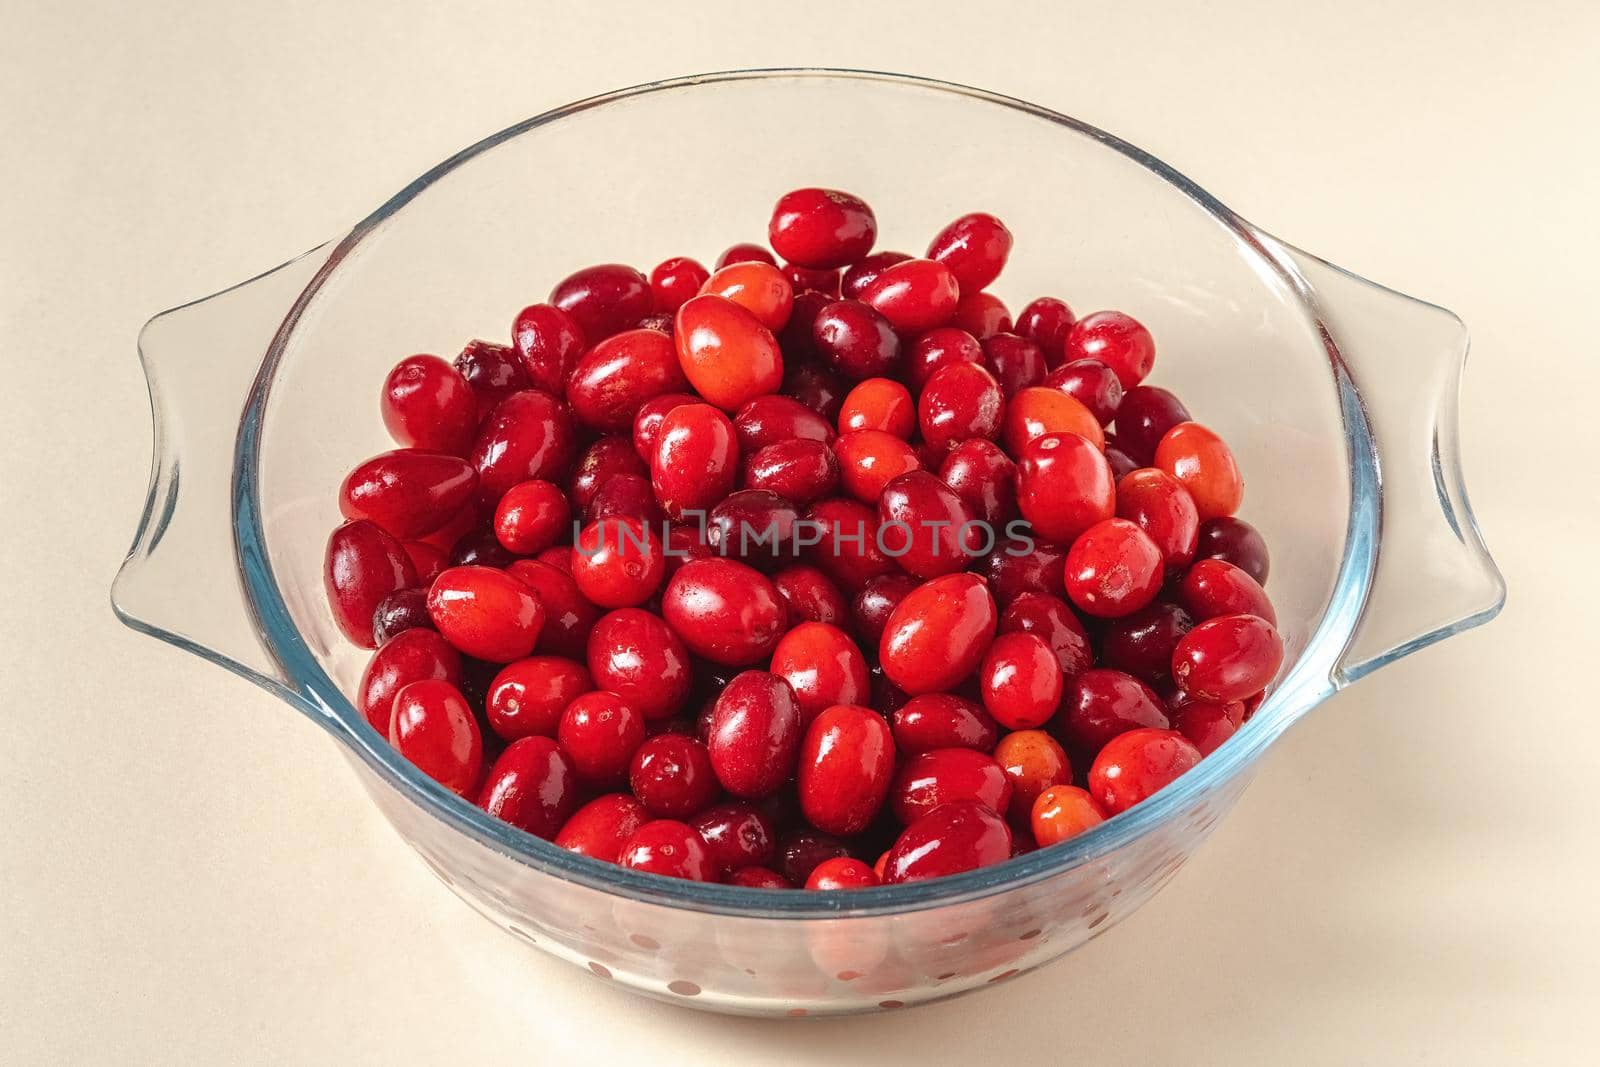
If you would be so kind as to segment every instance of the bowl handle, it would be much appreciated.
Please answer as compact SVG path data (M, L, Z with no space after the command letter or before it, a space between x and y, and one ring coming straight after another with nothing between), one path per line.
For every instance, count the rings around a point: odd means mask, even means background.
M1336 353L1336 373L1347 373L1357 388L1346 393L1366 416L1346 419L1347 425L1365 425L1367 433L1353 432L1348 447L1369 453L1376 464L1351 464L1359 483L1363 466L1377 472L1376 485L1353 487L1356 500L1374 500L1381 536L1375 544L1350 546L1355 552L1377 552L1374 580L1351 639L1333 670L1332 683L1340 688L1413 651L1493 619L1505 601L1505 583L1480 534L1465 488L1458 437L1459 388L1469 337L1461 320L1450 311L1379 286L1300 250L1273 242L1290 258L1304 281L1321 326Z
M324 245L238 286L156 315L143 327L137 343L150 395L154 441L150 487L134 541L111 589L112 608L125 624L218 664L292 701L280 668L266 650L244 593L234 532L234 466L242 410L267 349L293 303L326 259Z

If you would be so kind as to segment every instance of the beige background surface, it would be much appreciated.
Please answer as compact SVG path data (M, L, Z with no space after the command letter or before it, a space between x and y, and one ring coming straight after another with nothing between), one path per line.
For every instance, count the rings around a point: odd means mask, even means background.
M1600 1040L1596 844L1596 446L1600 51L1600 7L1572 2L1089 4L918 3L865 15L833 3L663 5L283 2L231 5L0 1L0 510L0 1062L756 1062L1085 1063L1590 1062ZM1379 673L1316 711L1274 750L1234 816L1156 902L1069 960L984 995L895 1017L798 1026L720 1019L633 998L530 953L453 900L380 821L321 732L247 684L117 626L105 597L144 497L149 419L132 339L150 313L240 280L338 232L426 167L484 134L568 99L652 78L709 69L808 62L939 75L1030 98L1111 129L1169 160L1266 228L1383 282L1458 310L1475 333L1462 422L1472 492L1512 592L1500 621Z

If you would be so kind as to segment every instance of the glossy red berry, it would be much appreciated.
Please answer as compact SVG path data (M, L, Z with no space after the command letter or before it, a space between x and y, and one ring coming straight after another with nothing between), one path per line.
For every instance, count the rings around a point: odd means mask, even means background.
M882 882L872 867L860 860L852 857L837 857L822 862L814 868L806 883L805 889L819 891L846 891L875 887Z
M362 675L357 690L357 706L370 725L383 736L388 736L395 694L412 682L431 679L446 682L459 689L464 682L461 655L433 629L412 629L401 633L386 642L375 654Z
M1199 517L1193 501L1186 488L1165 472L1155 468L1142 468L1123 476L1117 483L1117 515L1134 523L1152 539L1162 554L1164 565L1170 572L1187 566L1194 556L1198 541Z
M850 835L865 830L887 797L894 768L894 742L885 719L870 708L851 705L838 705L825 709L813 719L804 736L800 751L797 784L802 811L811 825L829 834Z
M1031 812L1030 821L1035 841L1041 849L1076 836L1104 821L1105 813L1087 790L1068 785L1056 785L1045 790L1035 799Z
M1230 614L1249 614L1258 616L1276 626L1276 614L1264 590L1250 575L1240 568L1219 559L1198 560L1185 574L1178 588L1179 598L1191 617L1197 621Z
M617 861L622 867L648 873L694 881L711 882L717 880L718 871L704 842L693 828L680 821L658 818L641 826L621 847Z
M454 369L467 381L477 401L478 416L480 420L499 403L514 392L529 388L532 384L520 365L514 350L507 346L479 339L468 342L453 362Z
M1196 559L1219 559L1237 566L1248 574L1259 584L1264 586L1270 570L1270 558L1264 539L1252 525L1235 517L1223 516L1203 521L1200 526Z
M903 262L911 258L908 254L894 251L882 251L867 255L854 262L842 275L840 289L841 295L848 299L859 299L860 295L884 269L896 263Z
M933 750L912 756L903 763L895 776L890 792L890 803L895 816L903 826L909 826L945 803L957 800L976 800L1002 815L1009 809L1013 787L1001 765L987 754L963 746Z
M454 685L439 679L413 681L396 693L388 730L389 741L399 753L424 773L452 792L465 796L474 790L482 773L482 738L468 702Z
M554 545L566 535L571 523L570 509L564 492L553 483L541 480L530 480L513 485L500 500L496 507L494 525L496 538L508 551L525 556L532 556Z
M465 566L446 569L434 582L428 593L428 609L436 628L452 645L467 655L492 662L505 663L527 656L536 643L545 618L544 608L528 587L506 572L483 566Z
M593 689L592 679L582 664L560 656L534 656L508 664L496 674L489 684L485 699L486 718L491 728L502 740L513 741L526 736L555 737L563 711L573 702Z
M477 487L477 474L472 465L457 456L414 449L400 449L380 454L359 464L344 480L340 488L340 510L346 519L372 521L397 538L405 540L423 536L443 526L472 499Z
M984 213L972 213L956 219L937 234L928 247L927 257L944 265L956 279L962 292L973 292L984 289L999 276L1010 253L1013 241L1011 233L997 217Z
M465 378L449 363L435 355L414 355L400 361L388 374L382 391L381 412L386 428L394 439L403 446L455 455L464 455L471 445L476 432L478 411L477 399Z
M1160 591L1164 570L1164 562L1160 548L1139 526L1125 519L1113 518L1099 522L1078 536L1068 553L1064 569L1064 584L1070 600L1078 609L1096 617L1113 618L1130 614L1152 602Z
M1048 433L1030 441L1020 454L1017 468L1018 508L1038 536L1061 545L1070 545L1089 528L1114 516L1115 489L1105 457L1090 441L1075 433Z
M960 497L974 518L988 524L990 541L996 538L1007 522L1017 515L1016 498L1016 465L995 442L976 437L956 445L945 457L939 469L939 478Z
M565 406L553 396L535 388L509 395L492 410L482 424L468 457L479 474L478 500L491 508L512 485L531 479L554 480L564 476L576 453L576 434Z
M1211 430L1197 423L1187 422L1176 425L1163 436L1156 449L1154 464L1187 488L1201 519L1232 515L1239 508L1244 492L1243 481L1231 451L1223 440Z
M613 793L598 797L579 808L566 822L554 838L554 842L558 847L605 862L616 863L623 846L650 817L647 810L631 794Z
M1010 601L1000 616L999 631L1002 635L1016 632L1032 634L1042 639L1054 656L1065 680L1071 679L1093 665L1094 652L1083 624L1065 601L1049 593L1037 592L1022 592Z
M696 391L709 402L731 413L758 396L778 391L783 379L784 360L775 337L754 315L738 304L717 295L700 295L683 304L676 313L674 338L679 366Z
M601 610L584 598L569 572L542 560L518 560L510 565L507 572L527 586L545 609L545 622L535 647L539 652L580 660L586 655L589 632L601 615ZM570 546L547 551L559 551L572 555Z
M844 267L864 257L871 249L877 237L877 224L871 208L858 197L834 189L804 188L787 193L778 200L769 222L768 237L774 251L786 261L805 267L826 269Z
M1194 744L1202 756L1208 756L1237 731L1245 719L1245 705L1239 701L1212 701L1186 698L1172 708L1172 727Z
M799 706L802 722L807 724L826 708L836 704L866 705L870 698L870 680L865 656L849 636L835 626L805 621L783 635L772 654L770 672L787 683Z
M775 868L793 886L803 886L818 865L830 859L848 856L849 848L833 836L811 828L802 828L781 836L779 840Z
M551 738L531 735L510 744L495 762L486 779L478 803L489 813L538 837L549 839L556 837L579 806L580 789L573 765L566 751Z
M1064 338L1062 349L1065 362L1087 359L1097 360L1112 369L1125 389L1130 389L1140 384L1152 369L1155 358L1155 346L1149 331L1132 317L1117 311L1098 311L1086 316L1074 323Z
M696 260L688 257L672 257L657 265L652 271L649 278L654 310L661 312L672 312L689 299L698 294L710 276L710 272Z
M784 601L789 620L794 623L815 622L844 627L850 625L850 605L836 584L819 569L808 565L796 564L784 568L773 575L773 582Z
M613 335L633 328L653 309L650 282L638 270L619 264L602 264L581 269L561 281L552 291L549 303L570 314L590 344L595 344Z
M882 270L860 294L861 301L882 315L897 331L911 332L931 329L946 324L954 314L961 292L954 276L944 265L928 259L912 259L893 264Z
M846 395L839 416L839 429L841 433L862 430L878 430L909 441L917 429L917 408L909 390L901 382L886 378L869 378L860 382Z
M919 424L924 440L942 453L962 442L975 438L994 439L1001 430L1005 402L1000 385L991 373L976 364L960 362L939 368L928 381L918 401Z
M715 702L706 744L714 773L724 789L735 796L753 800L771 795L789 781L795 771L803 727L800 708L792 690L781 677L762 671L745 671L728 682Z
M720 269L731 264L742 262L761 262L776 266L777 261L771 252L761 245L742 241L729 247L715 260L715 269Z
M1201 753L1182 734L1166 729L1137 729L1122 734L1108 742L1096 757L1089 773L1087 790L1108 816L1118 814L1153 795L1199 762Z
M1243 700L1262 692L1275 676L1285 654L1282 640L1273 625L1256 614L1222 615L1199 623L1184 636L1174 651L1172 667L1173 679L1184 692L1194 698L1218 701Z
M885 552L905 571L923 579L962 571L984 552L986 533L960 496L942 481L927 471L915 470L895 478L884 487L878 499L879 541Z
M856 633L871 648L876 648L891 614L905 596L922 584L914 576L897 571L870 578L856 592L851 601L851 617Z
M576 540L572 575L584 597L596 605L607 608L629 607L645 602L660 588L666 570L660 533L644 522L630 518L606 518L586 526Z
M1172 603L1157 601L1137 611L1110 621L1101 635L1101 665L1130 674L1153 686L1163 686L1169 683L1173 652L1181 638L1192 628L1194 620L1182 607Z
M1125 391L1117 413L1116 428L1118 447L1141 466L1150 466L1153 462L1157 446L1163 437L1173 426L1190 421L1191 416L1182 403L1170 392L1162 388L1142 385Z
M765 816L753 806L742 802L726 802L706 809L689 822L704 841L713 864L723 873L753 867L763 867L776 857L776 840L773 828Z
M523 309L514 320L512 331L514 347L521 366L531 386L556 396L564 395L567 381L579 357L588 345L588 340L574 318L566 312L550 304L536 304Z
M628 329L599 341L579 358L570 375L565 396L579 422L603 432L630 432L641 405L653 398L668 393L685 392L689 384L678 361L673 339L654 329Z
M1106 364L1094 359L1081 359L1059 366L1044 379L1044 385L1057 389L1076 399L1092 412L1102 425L1109 425L1116 416L1124 394L1124 388L1116 373Z
M713 405L697 403L677 406L667 413L660 426L651 465L651 481L657 498L668 517L682 519L691 512L707 512L733 489L737 479L739 455L734 425L727 415Z
M855 300L845 299L832 302L820 309L812 323L812 349L835 370L847 379L856 380L887 376L895 371L901 360L900 341L888 319L866 304Z
M652 722L668 720L682 708L690 693L692 679L689 655L680 639L660 617L642 609L626 608L610 612L595 623L588 639L587 664L595 687L616 693Z
M783 632L787 620L782 601L771 581L755 569L729 559L692 560L678 569L662 594L661 615L694 654L726 666L747 666L769 657Z
M1042 637L1027 632L1015 631L998 635L990 646L979 671L980 689L985 707L1000 724L1012 730L1026 730L1043 725L1055 714L1063 691L1063 672L1055 653Z
M898 571L898 567L878 545L878 522L876 510L856 500L830 498L818 502L805 512L807 543L811 546L810 559L846 592L853 595L873 578Z
M1025 389L1049 385L1047 365L1041 348L1034 340L1006 332L998 332L983 340L982 347L985 360L992 370L1005 397L1010 398Z
M1122 672L1103 668L1095 668L1079 674L1067 687L1057 724L1058 734L1079 752L1094 753L1113 738L1130 730L1145 728L1166 729L1170 725L1161 700L1149 686Z
M1036 342L1040 347L1049 366L1059 366L1066 361L1063 353L1066 336L1077 320L1069 306L1059 299L1042 296L1025 306L1016 318L1015 332Z
M975 800L958 800L941 805L903 831L887 855L884 866L886 884L904 883L957 874L1002 862L1012 855L1012 835L1003 817L987 805Z
M684 819L702 811L715 800L721 790L705 745L696 738L677 733L663 733L647 739L633 753L628 778L633 794L658 818Z
M902 475L920 468L921 463L913 449L902 439L879 430L862 430L843 434L832 444L839 466L841 487L849 494L865 504L876 504L888 483Z
M897 748L903 755L912 756L937 749L964 748L986 753L994 749L1000 733L998 725L985 709L974 701L950 693L931 693L910 698L892 713L892 730Z
M625 779L635 753L646 740L646 724L643 715L612 692L591 692L578 697L569 704L560 717L557 738L570 759L579 779L587 786L604 787L619 783Z
M951 325L968 333L981 342L996 334L1010 331L1013 325L1011 314L1002 300L990 293L969 291L964 287L951 321Z
M1009 814L1014 825L1027 826L1037 797L1047 789L1072 782L1072 768L1066 753L1054 737L1042 730L1029 729L1015 731L1003 737L993 752L993 759L1003 770L1013 789Z
M732 871L726 879L726 884L748 888L768 890L790 890L796 887L779 873L766 867L744 867Z
M794 300L794 289L789 279L775 266L756 261L746 261L721 267L701 286L701 293L720 296L746 309L767 329L775 332L782 329L790 317Z
M1100 423L1089 409L1060 390L1040 386L1021 389L1008 401L1003 422L1002 439L1008 451L1020 458L1026 445L1042 435L1070 432L1081 436L1098 450L1104 450L1105 440Z
M880 643L880 661L891 682L910 695L949 690L976 670L996 633L997 609L984 580L968 572L943 576L927 581L902 599L888 618Z
M338 627L350 641L363 648L375 648L373 621L377 606L392 593L417 585L416 571L402 543L370 521L358 520L342 524L330 536L324 558L324 585L331 612Z

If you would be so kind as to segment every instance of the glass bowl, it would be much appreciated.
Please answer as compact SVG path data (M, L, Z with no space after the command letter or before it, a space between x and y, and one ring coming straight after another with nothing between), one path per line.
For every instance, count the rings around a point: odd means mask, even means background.
M261 685L326 728L392 825L455 893L515 935L600 977L675 1003L744 1014L811 1016L899 1008L984 987L1052 960L1115 925L1167 882L1239 797L1259 757L1288 726L1339 688L1393 659L1494 616L1504 585L1475 527L1458 462L1455 400L1467 335L1452 313L1373 285L1264 234L1160 161L1100 130L1024 101L925 79L842 70L728 72L639 86L547 112L478 143L427 172L343 236L249 282L152 318L140 338L155 423L155 469L136 540L112 590L126 624L211 660ZM397 358L422 350L451 355L470 337L506 338L511 317L575 268L599 261L652 262L759 238L776 195L807 184L850 189L880 209L880 247L915 251L950 218L977 209L1003 216L1019 239L997 291L1015 309L1038 294L1062 295L1079 311L1116 306L1148 324L1159 344L1156 378L1231 442L1250 486L1244 510L1275 553L1270 586L1290 654L1271 694L1234 738L1159 795L1071 841L958 877L849 893L775 892L663 879L578 857L490 817L420 774L371 729L349 699L367 656L341 639L323 600L322 558L341 478L359 459L391 447L377 414L378 385Z

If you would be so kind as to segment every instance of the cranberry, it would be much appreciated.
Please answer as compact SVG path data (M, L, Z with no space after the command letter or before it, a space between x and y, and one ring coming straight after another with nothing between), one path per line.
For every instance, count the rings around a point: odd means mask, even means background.
M876 646L892 612L902 599L920 584L916 578L906 574L895 573L880 575L869 580L860 588L852 600L851 611L856 630L870 645Z
M1243 700L1262 692L1276 674L1284 655L1283 642L1272 624L1254 614L1234 614L1215 617L1198 624L1185 635L1173 652L1172 675L1179 687L1191 697L1215 701Z
M710 882L716 880L718 873L704 842L694 829L682 822L668 819L657 819L641 826L622 846L617 861L623 867L648 873L694 881Z
M478 804L491 814L534 835L548 840L556 837L568 824L579 804L579 786L573 763L564 749L550 738L542 736L523 737L509 745L495 762L483 786Z
M401 543L374 523L362 519L341 524L330 537L325 554L324 575L326 593L335 622L348 639L362 648L373 648L376 644L373 627L374 614L379 604L391 594L416 585L417 577L414 566Z
M635 474L617 474L607 479L593 497L585 517L591 524L610 518L636 520L653 529L659 529L666 518L651 482L645 478Z
M382 735L388 736L395 695L408 684L422 680L436 680L446 682L458 688L464 683L461 655L432 629L414 629L400 633L383 645L370 661L359 682L357 706L369 723Z
M998 277L1008 258L1013 242L1011 233L999 219L990 214L972 213L956 219L937 234L930 244L927 257L948 267L963 292L973 292L984 289Z
M916 429L916 406L908 389L898 381L885 378L868 378L855 386L845 398L839 417L839 431L875 430L885 432L904 440L910 440Z
M851 857L839 857L821 862L812 872L806 883L806 889L821 891L848 891L873 887L881 884L881 880L873 868L862 861Z
M735 244L726 249L715 262L715 269L719 269L735 263L744 262L760 262L776 266L777 261L770 251L758 244L745 242Z
M642 715L613 692L589 692L573 700L560 716L557 735L560 745L570 759L579 779L589 786L609 786L625 779L635 752L645 743L646 725Z
M698 396L690 393L668 393L648 399L639 408L634 419L632 435L634 450L645 465L652 463L661 425L668 412L681 406L700 403Z
M1136 729L1120 735L1108 742L1096 757L1089 773L1088 790L1093 798L1108 815L1115 815L1148 798L1194 766L1202 758L1194 745L1176 731L1161 729Z
M649 478L648 464L639 458L629 437L614 435L599 438L589 445L575 464L569 486L569 496L578 513L588 514L598 493L612 479L621 475L634 475Z
M1024 631L999 634L990 646L979 672L983 702L990 713L1001 725L1013 730L1027 730L1047 723L1058 708L1063 688L1063 671L1054 651L1041 637Z
M809 621L839 626L848 626L850 607L843 594L830 578L820 570L812 566L797 564L782 569L773 576L773 582L784 601L788 618L797 623Z
M890 434L875 430L862 430L841 435L832 445L839 464L841 485L850 495L867 504L875 504L890 481L902 475L920 468L920 462L916 454L906 442Z
M343 481L340 490L340 509L346 519L372 521L397 538L410 539L430 533L447 523L471 500L477 487L477 476L473 466L457 456L414 449L400 449L380 454L359 464Z
M800 708L792 690L781 677L761 671L745 671L728 682L714 703L706 745L715 775L724 788L733 795L756 800L776 793L790 778L796 769L802 726Z
M1201 518L1208 519L1234 514L1243 498L1243 482L1231 451L1223 440L1208 428L1193 422L1184 422L1167 431L1156 448L1154 464L1182 484L1188 491Z
M1102 425L1109 425L1116 416L1124 391L1121 381L1109 366L1095 359L1081 359L1059 366L1046 377L1044 385L1057 389L1076 399L1092 412Z
M381 402L382 417L389 433L400 445L452 455L464 455L470 446L476 431L478 411L477 399L465 378L446 361L434 355L414 355L402 360L392 369L385 380Z
M1113 738L1130 730L1141 728L1165 729L1170 725L1160 699L1151 688L1129 675L1115 670L1096 668L1081 673L1068 685L1058 720L1059 735L1078 750L1087 753L1098 751Z
M696 738L676 733L663 733L645 740L633 753L628 776L632 791L652 814L660 818L686 818L702 811L716 799L720 787L705 745Z
M738 475L738 450L734 426L726 414L710 404L681 405L668 412L661 424L651 465L651 479L658 499L670 518L681 519L690 512L709 509L732 490Z
M389 742L410 762L447 789L464 797L474 789L482 773L482 739L470 706L457 687L444 680L430 678L411 682L396 692L388 731Z
M945 457L939 472L939 478L960 497L974 517L988 524L990 540L1003 524L1016 515L1016 465L997 444L982 438L975 438L956 445Z
M1048 364L1053 367L1061 365L1065 360L1063 353L1065 338L1077 320L1069 306L1057 298L1041 297L1028 304L1017 316L1015 330L1017 334L1031 339L1038 343Z
M605 862L616 863L624 843L650 818L647 810L631 794L613 793L601 796L580 807L566 822L553 841L558 847Z
M1149 604L1160 591L1163 574L1162 550L1139 526L1125 519L1113 518L1094 524L1074 541L1065 561L1064 584L1072 603L1081 610L1093 616L1111 618L1127 615Z
M860 295L883 270L892 265L912 259L908 254L892 251L884 251L870 254L859 259L846 270L841 279L840 291L842 296L848 299L859 299Z
M536 656L510 663L498 672L489 684L485 699L486 719L496 735L507 742L527 736L555 737L562 714L569 704L594 688L589 673L581 664L560 656Z
M783 379L784 363L778 344L769 329L743 307L718 295L697 295L678 309L675 320L675 336L678 361L683 373L705 400L730 412L756 397L777 391Z
M946 324L954 313L960 294L959 286L952 272L941 263L926 259L911 259L885 267L860 294L861 301L883 315L897 331L911 332L930 329Z
M692 652L716 663L731 666L749 665L769 657L784 630L786 619L783 603L771 581L751 567L723 558L687 562L674 574L663 595L661 615Z
M769 822L756 808L742 802L726 802L705 810L689 822L705 843L713 864L724 873L749 867L761 867L771 862L776 854L776 844L774 832Z
M809 268L787 263L783 268L783 275L789 282L797 295L806 291L818 292L831 298L837 298L840 294L841 273L838 269L828 270Z
M633 327L653 309L650 282L634 268L618 264L602 264L581 269L557 284L551 294L549 302L570 315L591 345Z
M720 296L746 309L769 331L779 331L789 319L793 305L794 289L788 278L775 266L757 261L746 261L721 267L702 285L700 293Z
M848 856L848 847L830 835L810 828L804 828L780 837L775 865L778 872L793 885L804 885L817 866L830 859Z
M1006 605L1024 592L1053 593L1062 588L1064 568L1065 549L1027 537L1005 539L983 560L982 571L997 602Z
M1025 389L1047 385L1047 366L1041 349L1035 340L1000 331L982 341L983 358L992 367L1004 397L1011 398Z
M577 360L587 346L588 340L574 318L566 312L549 304L536 304L523 309L514 320L512 333L515 350L523 370L532 386L553 395L564 395L567 380Z
M903 763L892 784L890 794L892 810L902 825L909 826L944 803L957 800L977 800L1002 815L1007 810L1012 797L1013 788L1002 766L987 754L963 746L933 750L915 755Z
M1106 627L1101 640L1101 657L1104 665L1134 676L1153 686L1161 686L1169 683L1173 652L1182 638L1193 626L1193 619L1180 607L1172 603L1158 602L1114 620Z
M831 423L836 420L841 406L846 386L838 375L820 362L807 361L793 366L783 379L782 388L784 392Z
M1031 813L1031 827L1036 843L1042 848L1061 842L1083 832L1104 821L1105 814L1087 790L1063 784L1049 787L1035 799Z
M1002 435L1005 446L1012 455L1020 457L1026 445L1043 435L1069 432L1081 436L1099 452L1105 447L1103 430L1091 411L1070 396L1056 389L1041 386L1022 389L1009 400L1005 413Z
M761 490L744 490L726 496L710 510L706 534L710 547L719 555L739 560L759 569L768 570L795 557L798 551L797 530L799 515L794 505L778 494Z
M632 606L645 602L660 588L664 575L663 549L659 534L639 519L607 518L586 526L577 538L572 575L584 597L598 606L612 608Z
M787 261L804 267L827 269L842 267L859 260L870 251L877 235L876 220L870 207L862 200L848 193L818 188L802 188L785 194L777 202L769 223L768 236L773 249Z
M454 361L454 368L470 386L477 402L478 419L482 418L501 401L513 393L527 388L532 384L518 362L514 350L506 346L482 340L473 340L466 345Z
M1178 398L1165 389L1142 385L1125 391L1122 403L1118 409L1116 424L1118 447L1142 466L1151 466L1157 446L1164 435L1174 426L1190 420L1190 414Z
M672 312L689 299L698 294L710 276L710 272L696 260L688 257L671 257L653 268L649 278L653 307L660 312Z
M750 489L770 492L802 507L835 491L839 478L838 459L829 445L817 440L795 439L777 442L762 448L750 457L745 473L745 486Z
M565 406L553 396L534 388L509 395L491 411L481 426L468 457L479 474L478 500L491 507L513 485L529 479L551 480L564 474L576 453L576 436Z
M899 569L878 544L878 521L875 509L854 500L826 499L812 506L806 513L804 523L813 545L812 561L847 592L854 593L875 577L893 572Z
M528 587L545 609L545 623L535 646L535 650L579 660L585 656L590 631L600 616L600 610L584 598L569 573L550 563L537 560L519 560L508 567L508 573Z
M1072 768L1066 753L1054 738L1042 730L1029 729L1016 731L1005 736L994 750L993 758L1003 770L1013 790L1009 813L1014 824L1028 826L1036 798L1049 788L1071 783Z
M1004 402L1000 385L990 373L982 367L972 363L957 363L940 368L929 380L918 401L919 423L924 439L941 452L968 439L996 437L1000 431Z
M631 431L640 407L647 401L662 394L686 391L688 384L677 358L673 338L651 329L628 329L599 341L578 359L569 378L566 395L575 416L586 425L605 432Z
M901 356L900 341L888 319L864 303L847 299L833 302L822 308L812 323L812 344L815 351L843 376L855 380L886 376L898 366Z
M562 538L571 520L570 509L565 495L558 486L544 480L530 480L513 485L500 500L496 507L494 526L496 538L508 551L521 555L530 556L549 548Z
M756 453L766 447L798 439L828 444L835 436L832 424L813 409L786 395L765 395L753 399L740 408L733 419L741 452L748 455Z
M589 634L587 664L595 686L616 693L651 721L667 720L680 710L689 696L692 680L688 654L681 641L660 617L640 609L628 608L610 612L598 621Z
M1259 584L1244 570L1222 560L1210 559L1196 562L1184 576L1177 591L1184 606L1195 620L1200 621L1226 614L1247 614L1259 616L1275 626L1277 619L1269 599Z
M794 888L793 884L777 872L765 867L745 867L732 871L726 879L727 884L748 888L770 890L785 890Z
M1197 544L1199 519L1194 503L1187 490L1171 476L1156 468L1142 468L1126 475L1117 482L1117 517L1133 521L1158 546L1167 570L1177 570L1187 566L1193 558Z
M1154 342L1148 330L1131 316L1115 311L1100 311L1089 314L1072 325L1063 342L1063 357L1066 362L1088 359L1096 360L1110 367L1126 390L1137 386L1151 371L1155 358Z
M825 709L813 719L802 740L797 778L801 806L807 820L825 833L848 835L865 831L886 798L894 768L894 743L885 719L870 708L851 705L838 705Z
M1065 601L1051 594L1039 592L1022 592L1012 599L1002 613L999 622L999 634L1020 633L1032 634L1043 640L1054 656L1065 680L1069 680L1093 665L1094 653L1083 625Z
M940 327L920 334L910 348L905 367L905 378L912 391L921 392L935 373L950 365L964 363L985 366L987 361L983 347L973 335L961 329L950 327Z
M963 570L973 559L982 554L984 532L960 497L942 481L926 471L915 470L896 478L884 487L878 500L879 540L902 569L918 577L930 578Z
M788 683L798 703L802 722L809 724L821 711L835 704L865 704L870 698L868 666L863 653L844 632L835 627L821 623L807 622L796 626L781 638L772 654L771 673Z
M1003 818L987 805L975 800L956 800L942 805L912 824L899 837L885 859L885 882L892 884L917 881L956 874L1003 862L1012 853L1012 835Z
M420 586L425 589L448 564L448 556L446 552L427 541L416 540L403 542L403 548L410 559L418 576Z
M411 588L396 591L383 599L376 607L372 622L372 629L375 641L380 647L393 637L408 630L420 627L432 629L432 623L426 607L426 590L422 588Z
M1245 718L1245 705L1238 701L1221 702L1195 699L1185 699L1174 707L1172 714L1172 728L1184 735L1199 751L1202 756L1209 755L1238 730Z
M1019 455L1017 479L1019 510L1041 537L1066 546L1095 524L1113 517L1115 505L1115 489L1105 457L1091 442L1075 433L1048 433L1029 442Z
M880 643L880 659L891 682L911 695L949 690L976 670L995 635L997 616L995 603L982 579L966 572L931 579L904 597L889 616Z
M455 647L470 656L492 662L506 663L526 656L533 649L545 619L544 607L525 584L503 571L481 566L462 566L449 568L436 579L428 593L428 610L438 631Z
M967 332L980 341L1012 329L1012 318L1005 304L997 297L987 292L963 292L952 318L952 326Z
M939 749L966 748L982 752L992 751L999 736L999 728L993 718L979 704L954 694L932 693L910 698L892 713L892 730L897 749L908 756Z
M1259 584L1264 586L1270 570L1270 561L1266 544L1257 530L1247 522L1231 516L1219 516L1200 523L1196 559L1219 559L1239 567Z

